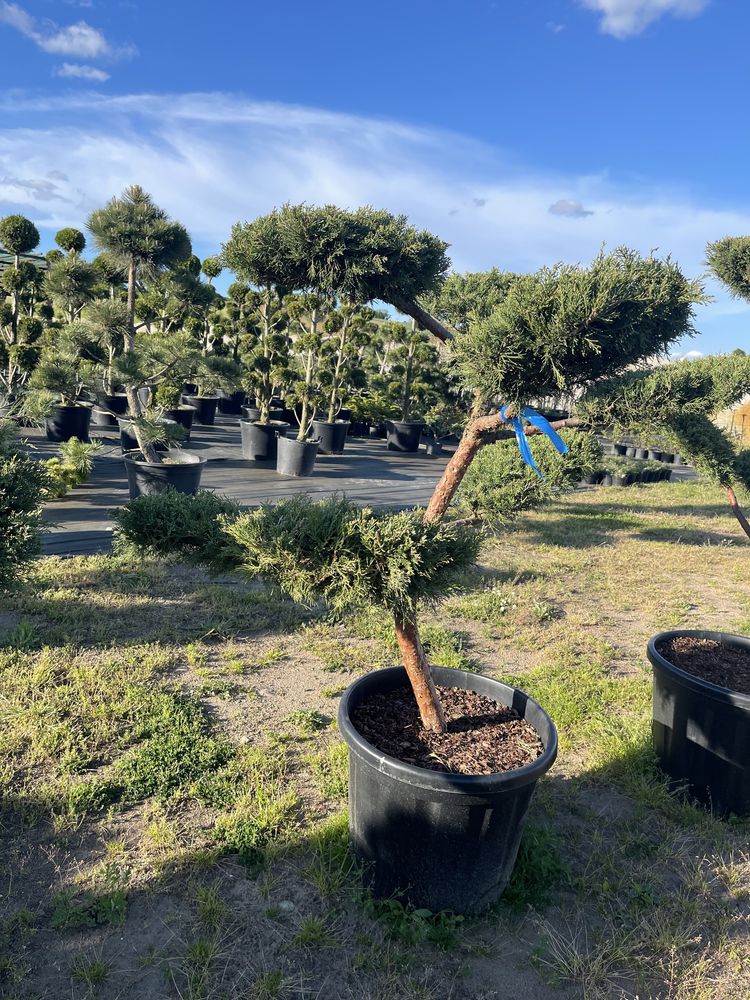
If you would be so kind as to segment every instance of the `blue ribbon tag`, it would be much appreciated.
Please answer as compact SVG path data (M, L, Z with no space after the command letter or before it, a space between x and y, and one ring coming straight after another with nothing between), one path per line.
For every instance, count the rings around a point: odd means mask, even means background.
M537 466L530 448L524 427L524 419L546 435L560 454L565 454L569 451L568 447L546 418L532 407L523 407L519 415L507 416L508 407L503 405L500 409L500 416L505 423L511 423L514 430L520 454L524 463L530 467L541 479L545 479Z

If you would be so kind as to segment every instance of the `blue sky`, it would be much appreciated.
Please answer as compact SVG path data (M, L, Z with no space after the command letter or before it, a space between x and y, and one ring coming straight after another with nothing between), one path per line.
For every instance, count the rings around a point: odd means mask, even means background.
M750 36L750 4L743 0L375 0L265 0L203 0L0 0L0 41L5 89L0 91L0 215L19 210L41 225L47 245L60 225L82 225L89 211L130 183L139 182L190 229L198 254L215 253L235 220L251 218L287 200L375 205L403 213L448 240L456 270L491 267L527 270L559 260L587 261L601 246L623 243L672 254L689 274L702 273L705 243L729 234L750 234L747 41ZM699 337L682 345L682 352L748 348L750 310L709 283L717 301L698 311Z

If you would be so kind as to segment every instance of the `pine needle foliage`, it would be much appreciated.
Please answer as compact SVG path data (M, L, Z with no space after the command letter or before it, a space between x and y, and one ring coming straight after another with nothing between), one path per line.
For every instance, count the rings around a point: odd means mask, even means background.
M504 296L488 316L468 325L455 342L460 369L467 384L485 399L499 399L507 403L522 403L572 392L603 377L617 374L633 364L660 353L677 340L692 332L693 304L706 300L699 282L687 280L673 261L640 256L636 251L622 247L609 254L601 253L589 267L561 264L510 280Z
M630 372L617 378L605 380L589 391L579 404L579 412L587 419L618 432L630 433L642 438L666 439L706 477L722 486L730 486L738 482L750 488L750 451L739 451L731 437L712 421L716 414L737 404L750 392L750 356L739 354L714 356L661 366L646 372Z
M726 237L707 245L707 262L712 272L729 290L733 296L750 301L750 236L743 237Z
M49 485L49 477L43 465L23 453L21 443L16 434L4 422L0 422L0 525L0 590L10 586L17 578L22 565L39 553L43 505Z
M465 526L425 522L423 511L376 512L368 508L359 508L342 497L315 503L300 495L273 505L266 504L226 525L226 530L242 549L244 565L249 571L270 577L294 600L309 604L321 597L334 612L374 603L400 615L411 614L419 601L437 600L450 590L456 576L475 561L481 537Z
M453 509L460 515L469 515L495 527L508 524L524 511L536 509L573 489L582 477L600 466L602 459L602 451L595 435L575 430L563 430L560 435L569 447L567 454L561 456L545 436L534 437L531 450L544 479L523 463L515 440L501 441L480 449L469 467L456 496Z

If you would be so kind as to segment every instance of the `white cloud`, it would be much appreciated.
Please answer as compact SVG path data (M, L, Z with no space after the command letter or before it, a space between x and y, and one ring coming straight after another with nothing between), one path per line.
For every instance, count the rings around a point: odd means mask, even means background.
M711 0L580 0L583 6L602 15L600 23L600 30L622 40L639 34L653 22L666 15L686 18L698 16L709 4Z
M187 224L201 254L215 253L237 219L250 219L286 201L331 202L353 207L367 203L405 214L451 243L450 253L456 270L499 268L526 271L557 261L589 261L602 246L632 245L645 253L654 248L674 256L690 276L703 273L706 242L731 234L750 232L750 204L742 210L704 204L675 186L628 186L605 172L579 176L534 170L497 150L466 137L397 123L295 106L265 103L217 93L164 95L106 95L78 92L65 97L35 98L0 93L0 215L22 210L49 231L68 225L82 226L89 212L131 183L141 183L172 215ZM718 334L744 319L726 312L737 308L714 282L709 284L718 301L699 310L699 325ZM549 212L564 190L566 211ZM579 224L570 218L581 211L593 213Z
M95 67L78 64L64 63L55 69L54 75L63 78L75 78L98 82L104 82L110 79L110 74L101 69Z
M48 53L85 59L101 59L135 54L132 47L114 48L101 32L84 21L63 27L50 20L34 18L24 9L17 4L0 0L0 23L4 23L13 28L32 41L42 50Z

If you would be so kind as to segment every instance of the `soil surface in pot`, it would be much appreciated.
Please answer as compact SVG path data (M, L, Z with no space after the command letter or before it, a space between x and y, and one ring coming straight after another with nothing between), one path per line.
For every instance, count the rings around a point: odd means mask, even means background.
M734 648L714 640L691 637L678 637L657 646L657 651L673 665L701 679L743 694L750 694L750 653L742 649Z
M388 693L375 695L365 700L352 711L352 721L359 733L378 750L405 763L439 772L472 775L500 773L521 767L536 760L543 753L543 745L535 730L514 711L472 691L440 686L438 690L448 726L447 733L434 733L423 728L414 696L410 688L401 688Z

